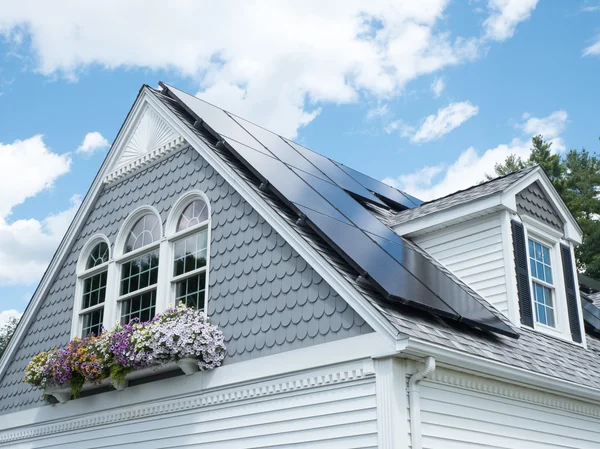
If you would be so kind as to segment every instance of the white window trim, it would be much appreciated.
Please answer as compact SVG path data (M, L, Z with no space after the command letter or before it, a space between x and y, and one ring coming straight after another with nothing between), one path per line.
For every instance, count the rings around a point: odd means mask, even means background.
M560 249L561 239L554 233L550 233L540 227L534 226L524 221L525 242L527 258L527 267L529 274L529 285L533 319L534 329L551 336L579 345L579 343L573 342L570 331L570 328L562 265L562 259ZM533 277L531 271L530 266L529 239L536 241L550 249L551 269L553 281L552 286L546 283ZM555 319L555 327L548 326L541 323L537 322L536 316L537 312L535 302L533 283L538 281L542 285L551 288L553 296Z
M145 205L137 208L129 214L122 225L117 236L114 251L115 255L112 270L109 271L109 277L112 281L110 292L110 311L105 310L105 328L110 329L121 322L121 305L123 301L134 295L134 293L130 293L125 295L120 295L120 288L123 264L151 251L158 249L159 255L159 259L157 283L153 286L137 290L135 294L139 294L156 289L156 294L155 315L161 311L159 308L161 293L161 274L164 278L165 265L164 261L166 256L163 246L164 239L162 219L157 210L151 206ZM142 216L150 213L154 215L158 218L159 231L159 239L152 243L141 248L125 253L124 250L130 230ZM108 302L109 292L107 287L107 300Z
M100 304L86 309L82 309L82 300L83 296L85 279L105 271L107 272L107 281L105 295L105 301L101 304L104 308L104 313L103 326L107 328L107 308L110 312L110 307L108 307L110 300L109 294L111 282L110 273L110 266L112 262L112 256L113 252L108 238L102 234L96 234L87 241L80 252L76 266L76 279L75 292L73 304L73 313L71 323L71 339L82 336L83 326L83 314L90 312L100 307ZM107 243L109 250L109 260L97 266L86 270L87 261L92 251L101 242Z
M161 295L162 301L160 306L162 311L166 310L169 306L176 306L175 301L175 285L177 281L205 272L205 286L204 311L208 311L209 291L209 284L211 240L211 219L212 215L211 204L207 196L204 192L197 190L192 190L181 196L173 206L171 210L165 227L165 231L167 238L164 246L168 268L165 270L166 274L162 289L163 294ZM175 258L174 250L175 242L179 240L204 229L207 231L207 254L205 266L188 273L177 276L173 276L173 266ZM188 205L193 201L198 199L204 201L207 206L209 219L203 222L178 232L176 230L178 219Z

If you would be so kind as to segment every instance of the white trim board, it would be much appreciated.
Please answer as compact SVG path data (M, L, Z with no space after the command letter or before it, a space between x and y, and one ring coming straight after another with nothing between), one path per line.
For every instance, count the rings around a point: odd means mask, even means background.
M362 372L361 376L374 376L374 370L371 358L374 353L391 350L391 346L377 334L373 333L286 352L220 367L211 371L199 372L189 376L181 376L161 381L161 388L156 388L156 383L150 383L128 388L122 391L109 392L70 401L66 403L35 408L3 415L0 421L0 432L35 425L65 421L81 416L89 415L91 410L95 413L121 409L125 407L154 403L167 400L181 398L202 392L234 387L239 387L260 381L267 381L285 376L296 375L303 379L302 373L310 372L312 377L319 376L322 370L329 372L348 372L351 377L352 370ZM302 382L294 388L303 388L342 381L344 377L333 377L306 383ZM278 393L277 389L256 394L258 395Z
M400 235L412 237L433 231L440 228L474 217L502 210L506 210L517 214L516 195L526 187L537 181L541 188L551 201L565 224L564 237L577 244L581 244L582 234L581 229L541 168L537 167L529 173L511 185L505 190L477 198L466 202L424 215L394 226L394 231Z

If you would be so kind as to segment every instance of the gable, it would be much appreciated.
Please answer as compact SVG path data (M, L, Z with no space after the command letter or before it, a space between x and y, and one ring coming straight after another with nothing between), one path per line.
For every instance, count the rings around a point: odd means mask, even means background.
M530 215L545 224L562 231L564 228L563 222L552 203L542 189L538 182L534 182L519 192L516 196L517 213Z
M120 228L129 214L141 205L152 205L159 213L164 223L172 206L187 190L196 189L205 192L211 204L211 249L207 314L224 332L228 353L224 363L231 363L366 333L373 330L240 195L191 147L187 147L129 177L103 188L56 276L0 381L0 413L38 406L40 402L40 393L22 382L25 366L37 352L66 344L70 338L76 278L75 269L79 253L90 237L98 233L105 234L113 248Z

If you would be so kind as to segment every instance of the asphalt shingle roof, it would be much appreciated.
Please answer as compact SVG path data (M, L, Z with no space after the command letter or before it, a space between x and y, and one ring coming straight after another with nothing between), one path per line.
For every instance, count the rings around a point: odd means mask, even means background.
M412 338L434 343L456 350L482 357L516 367L594 388L600 389L600 339L592 335L587 336L588 348L551 337L527 328L519 328L520 339L515 339L479 330L454 321L448 320L395 303L391 303L367 283L356 283L357 273L324 241L305 224L297 223L297 216L271 192L259 189L259 180L226 150L216 148L214 138L205 131L193 128L194 120L174 100L154 90L155 95L209 147L226 162L295 230L349 282L353 284L366 300L384 316L400 333ZM498 192L520 179L534 169L527 169L423 205L412 210L424 209L425 213L465 202L473 198ZM388 221L389 217L373 208L372 213L383 221ZM470 288L450 273L454 280L465 288Z
M399 212L394 217L390 218L388 223L392 226L407 222L426 215L440 211L503 191L534 170L537 166L533 166L486 182L448 195L425 203L417 207Z

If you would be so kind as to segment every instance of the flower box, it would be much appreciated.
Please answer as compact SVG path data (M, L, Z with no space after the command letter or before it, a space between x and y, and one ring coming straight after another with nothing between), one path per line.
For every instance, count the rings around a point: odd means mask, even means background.
M127 381L146 377L165 372L173 371L179 368L186 376L191 375L199 371L198 361L190 358L180 360L163 365L153 366L131 372L125 375L126 382L122 383L115 382L109 377L95 383L85 382L79 391L88 391L112 385L116 390L121 391L127 387ZM63 404L72 399L72 393L70 384L65 384L60 386L51 386L44 389L45 394L49 396L53 396L59 403Z
M127 386L128 381L180 368L186 375L191 375L200 370L210 370L220 365L225 355L224 339L222 332L209 322L203 312L196 311L181 304L176 308L171 308L155 317L152 321L145 323L133 322L102 333L99 337L92 336L82 339L73 339L67 346L38 354L32 360L27 367L25 381L44 390L46 395L53 397L62 403L67 402L72 397L79 397L79 392L111 385L119 391Z

